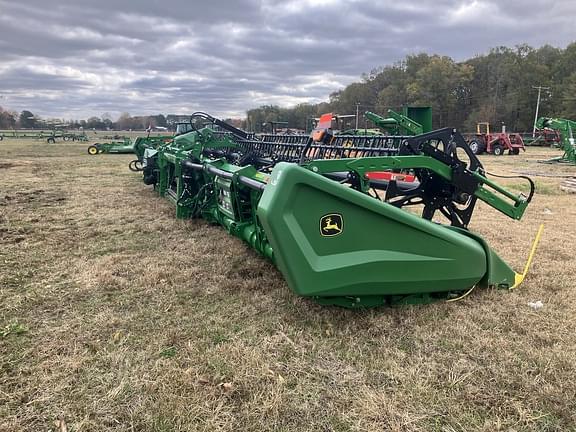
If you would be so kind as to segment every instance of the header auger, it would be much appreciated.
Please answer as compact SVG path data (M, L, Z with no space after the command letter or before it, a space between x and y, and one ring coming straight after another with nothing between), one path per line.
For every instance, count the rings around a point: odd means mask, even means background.
M530 195L515 195L489 180L481 164L458 132L452 129L443 129L415 136L333 136L328 129L315 130L311 136L255 136L203 113L196 113L191 119L205 121L209 126L194 126L191 132L175 137L172 142L146 151L144 163L144 183L153 185L158 193L175 203L178 218L202 218L220 225L276 264L295 293L323 303L351 307L370 307L384 304L423 303L439 299L459 298L475 286L513 288L524 277L514 272L479 236L467 230L477 199L483 201L511 218L520 220L535 190L530 180ZM373 178L369 174L379 172L411 173L417 179L411 183ZM421 207L420 216L405 209L412 206ZM446 226L435 221L442 217L449 222ZM226 132L214 132L211 125L216 125Z

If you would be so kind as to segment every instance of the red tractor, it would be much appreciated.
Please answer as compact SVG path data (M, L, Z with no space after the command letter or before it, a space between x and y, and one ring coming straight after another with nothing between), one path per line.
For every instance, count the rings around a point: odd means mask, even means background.
M504 126L502 132L490 132L490 126L488 122L477 123L477 132L468 136L467 140L470 148L474 154L481 154L484 152L496 155L502 155L507 150L512 155L518 155L521 149L525 152L525 146L521 134L517 133L506 133Z

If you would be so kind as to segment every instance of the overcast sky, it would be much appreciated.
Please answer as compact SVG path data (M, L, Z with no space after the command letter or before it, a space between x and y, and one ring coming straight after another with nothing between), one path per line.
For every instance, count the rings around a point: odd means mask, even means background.
M525 43L535 46L546 44L563 47L576 39L576 0L536 0L468 1L436 0L414 1L348 0L166 0L97 0L0 0L0 105L16 110L29 109L40 116L73 119L109 113L115 118L121 111L133 114L177 113L184 114L200 109L219 116L243 116L246 110L264 104L292 105L303 102L318 102L375 67L390 64L410 54L422 52L442 54L461 60L486 52L492 47Z

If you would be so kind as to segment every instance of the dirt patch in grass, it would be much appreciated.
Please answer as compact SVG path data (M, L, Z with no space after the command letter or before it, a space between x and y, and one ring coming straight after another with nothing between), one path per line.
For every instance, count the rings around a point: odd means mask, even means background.
M27 205L36 206L34 205L49 206L58 205L67 199L66 198L63 191L48 191L41 189L34 189L36 190L24 191L16 191L12 193L8 193L1 197L0 198L0 203L6 205L10 204L13 205Z
M176 221L172 205L158 198L126 167L132 156L86 155L86 142L49 145L5 140L0 148L1 163L14 165L0 174L0 430L59 430L80 431L264 430L329 431L404 430L408 431L509 430L563 431L575 429L576 366L575 279L576 212L571 195L555 192L562 178L538 178L537 193L523 220L514 222L484 204L479 204L471 225L514 267L520 271L540 222L547 226L528 280L515 292L478 290L461 302L359 311L319 306L291 293L277 269L220 228L199 221ZM536 161L558 155L550 149L530 149L520 156L480 157L489 171L506 175L542 169ZM497 180L522 191L517 178ZM540 299L545 307L535 312L527 303ZM557 172L576 175L576 168L561 166ZM546 165L546 172L554 173L556 168Z
M2 160L0 160L0 169L10 169L16 167L29 167L33 165L32 161L25 160L11 159L10 161Z

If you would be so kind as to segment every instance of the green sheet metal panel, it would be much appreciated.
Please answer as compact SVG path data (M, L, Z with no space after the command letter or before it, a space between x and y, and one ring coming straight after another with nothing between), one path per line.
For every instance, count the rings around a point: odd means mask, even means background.
M483 246L473 239L341 185L293 164L280 163L275 167L268 185L258 205L257 213L273 249L276 262L291 288L300 295L317 297L338 296L383 296L467 290L484 278L487 270L487 257ZM334 226L326 232L321 231L327 225ZM327 215L333 218L328 222Z
M412 119L422 125L424 133L432 131L432 107L419 107L403 106L403 115L404 115Z

